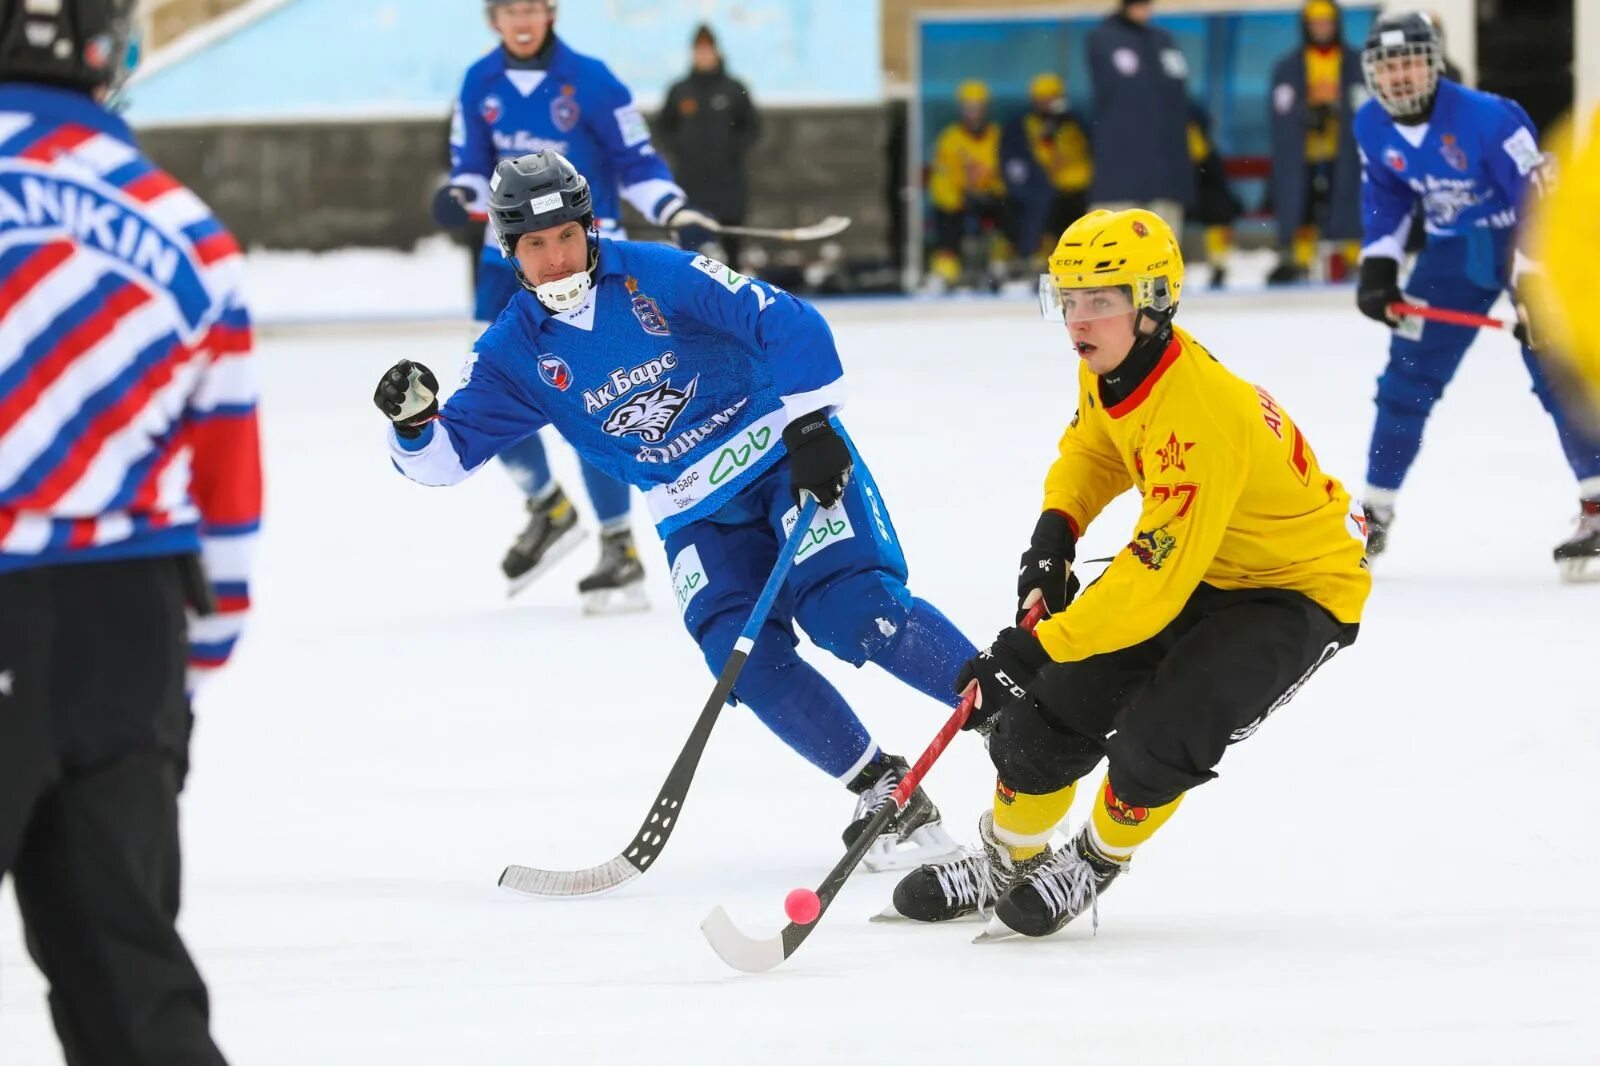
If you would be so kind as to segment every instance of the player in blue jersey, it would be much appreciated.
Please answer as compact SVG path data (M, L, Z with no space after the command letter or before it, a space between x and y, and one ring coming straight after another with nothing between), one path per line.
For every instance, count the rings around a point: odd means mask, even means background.
M1530 119L1515 102L1441 78L1443 59L1437 28L1428 15L1411 13L1385 16L1374 25L1362 54L1364 76L1372 97L1355 116L1355 133L1363 159L1363 249L1357 302L1363 314L1395 328L1388 365L1378 382L1376 422L1370 446L1366 495L1369 557L1383 553L1398 491L1420 447L1426 421L1476 334L1474 329L1412 318L1396 321L1388 306L1400 301L1483 314L1505 290L1516 294L1521 276L1534 267L1515 245L1524 202L1542 172L1542 157ZM1524 342L1523 357L1539 399L1553 419L1567 462L1576 476L1583 513L1600 510L1600 443L1586 436L1555 401L1534 351ZM1565 577L1580 576L1600 545L1576 535L1553 553ZM1420 203L1428 238L1402 291L1398 276L1414 207ZM1538 340L1521 299L1516 299L1524 340Z
M487 0L486 14L502 45L476 62L467 72L451 126L451 177L434 202L439 224L450 228L482 216L495 163L548 147L563 154L592 182L596 216L603 235L620 236L621 201L627 199L651 222L689 228L708 219L686 206L685 196L652 146L648 129L627 88L599 60L573 52L554 34L555 0ZM527 500L529 521L501 562L513 595L577 545L584 535L573 508L552 475L541 438L535 433L500 455ZM631 537L628 487L581 461L584 480L601 528L601 558L595 570L578 583L587 609L598 611L642 607L643 571ZM476 268L476 319L491 323L519 288L516 277L494 243L491 231Z
M599 237L589 183L559 153L545 151L498 165L488 208L497 237L523 288L479 341L460 388L440 407L434 375L406 360L384 373L374 401L394 425L390 450L395 465L411 479L433 486L458 483L492 457L545 425L553 425L592 465L643 490L671 563L673 584L684 621L714 672L724 665L793 524L801 491L814 495L823 507L733 692L790 747L859 795L847 841L885 804L908 763L880 751L841 694L796 653L795 622L819 645L856 667L871 662L946 706L956 671L975 648L936 608L908 592L906 563L883 496L834 415L843 400L842 370L829 326L812 307L780 289L736 273L723 264L672 247ZM917 863L952 846L929 799L918 790L878 850L877 865L892 864L898 837Z

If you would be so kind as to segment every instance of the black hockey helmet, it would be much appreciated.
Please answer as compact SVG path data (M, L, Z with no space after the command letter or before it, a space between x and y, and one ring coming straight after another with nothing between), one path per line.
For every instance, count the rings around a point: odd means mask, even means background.
M91 92L101 88L113 95L132 70L140 46L135 0L6 0L0 18L0 81L38 82Z
M1415 120L1430 114L1444 64L1443 50L1439 28L1430 15L1419 11L1385 15L1373 24L1361 53L1363 76L1368 89L1390 115L1399 120Z

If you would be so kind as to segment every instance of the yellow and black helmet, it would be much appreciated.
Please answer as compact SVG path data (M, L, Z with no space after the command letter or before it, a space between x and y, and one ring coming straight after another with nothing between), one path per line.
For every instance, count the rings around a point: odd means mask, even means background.
M1170 321L1180 300L1185 270L1180 247L1169 225L1152 211L1137 208L1120 211L1096 210L1076 220L1063 233L1049 260L1049 273L1040 278L1041 307L1046 317L1057 318L1063 314L1062 294L1081 289L1124 288L1139 316L1151 318L1158 329Z

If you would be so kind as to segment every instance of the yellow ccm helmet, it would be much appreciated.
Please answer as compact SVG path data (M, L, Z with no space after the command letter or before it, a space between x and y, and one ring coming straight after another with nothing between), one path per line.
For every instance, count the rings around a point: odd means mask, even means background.
M1152 211L1137 208L1120 211L1096 210L1078 219L1065 230L1049 260L1049 273L1040 277L1040 303L1044 317L1060 320L1078 303L1071 294L1074 290L1106 288L1124 289L1137 313L1135 332L1143 336L1159 332L1170 322L1179 304L1184 277L1184 266L1180 247L1169 225ZM1150 328L1140 328L1143 321L1150 320ZM1084 317L1075 309L1074 317Z

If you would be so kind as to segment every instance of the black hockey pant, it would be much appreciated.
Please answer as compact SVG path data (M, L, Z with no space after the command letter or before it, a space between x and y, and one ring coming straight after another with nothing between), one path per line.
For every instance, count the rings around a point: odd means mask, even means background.
M1080 661L1046 666L1025 698L1004 707L990 741L990 754L1003 783L1017 791L1038 795L1056 792L1086 775L1105 757L1114 794L1129 805L1151 807L1167 804L1189 789L1212 779L1227 746L1249 735L1274 710L1289 700L1322 663L1355 640L1358 626L1342 624L1318 604L1299 593L1281 589L1223 590L1201 583L1177 618L1153 638L1134 646Z
M180 563L168 557L48 567L0 574L0 876L13 875L29 950L50 985L49 1003L69 1066L211 1066L225 1062L209 1035L207 991L176 930L180 875L177 799L185 775L190 719L184 688L187 634Z

